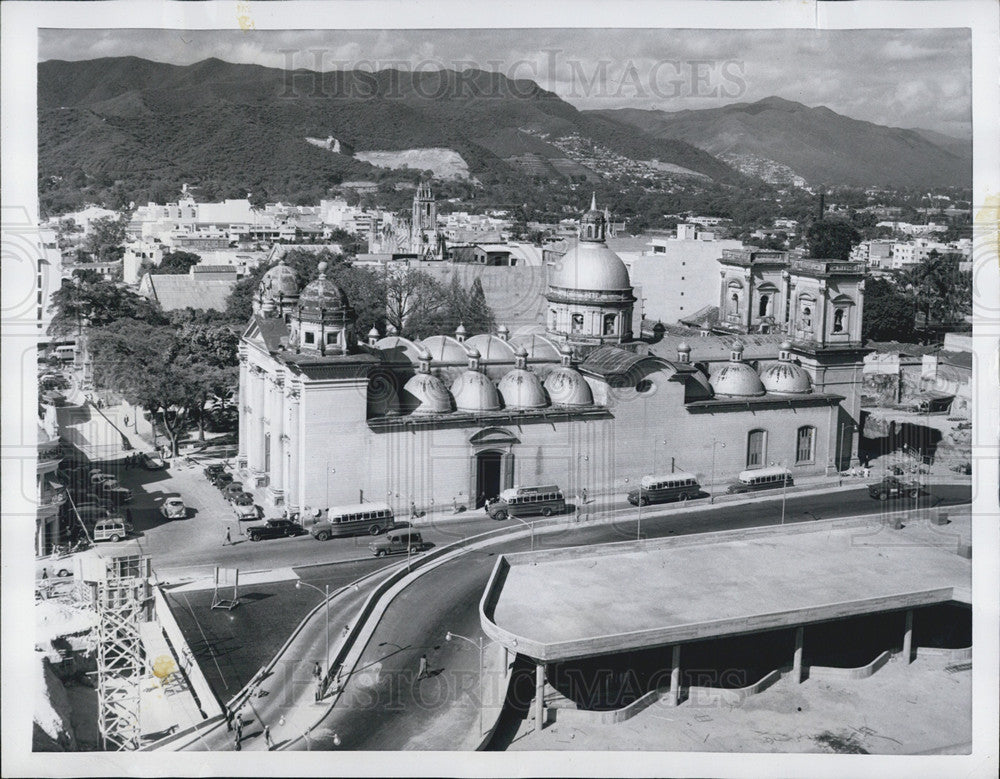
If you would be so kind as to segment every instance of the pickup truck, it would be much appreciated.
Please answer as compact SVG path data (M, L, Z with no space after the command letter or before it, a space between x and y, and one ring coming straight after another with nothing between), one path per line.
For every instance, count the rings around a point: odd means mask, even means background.
M920 485L916 482L904 481L894 476L886 476L880 481L869 485L868 490L871 497L883 501L893 498L909 497L914 498L918 497L921 491Z

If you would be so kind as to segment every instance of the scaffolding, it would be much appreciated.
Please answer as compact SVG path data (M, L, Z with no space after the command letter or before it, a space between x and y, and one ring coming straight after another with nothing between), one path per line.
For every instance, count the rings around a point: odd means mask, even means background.
M136 751L140 745L140 697L144 658L140 634L140 623L149 619L151 559L143 555L125 555L102 560L106 565L92 577L87 577L94 589L94 600L98 615L98 645L97 660L99 727L105 751Z

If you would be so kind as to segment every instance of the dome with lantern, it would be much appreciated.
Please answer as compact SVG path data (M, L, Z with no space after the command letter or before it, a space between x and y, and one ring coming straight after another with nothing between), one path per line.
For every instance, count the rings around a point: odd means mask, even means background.
M793 345L786 340L779 346L779 361L768 366L760 374L760 379L767 392L784 395L795 395L812 393L812 383L808 372L800 365L792 361L791 349Z
M565 344L560 349L561 360L562 364L551 371L545 379L544 386L553 405L562 406L585 406L593 404L593 395L590 387L583 375L572 366L572 348Z
M344 292L336 283L326 278L327 262L321 262L318 267L319 273L318 277L304 287L299 296L298 307L300 314L307 316L317 316L322 312L327 315L343 314L348 315L354 313Z
M291 306L300 299L296 271L281 260L277 264L264 273L258 286L255 303L256 313L267 313L273 311L278 307Z
M528 354L526 349L520 345L515 348L515 368L507 372L501 379L499 383L499 392L506 408L515 409L532 409L545 407L548 403L541 381L537 375L526 368Z
M479 368L480 353L473 348L468 350L469 367L461 373L451 386L451 393L454 399L457 410L468 412L494 411L501 408L500 398L496 385Z
M730 361L711 376L710 383L716 397L726 398L757 397L764 395L766 391L759 376L752 366L744 362L742 358L744 346L738 341L733 344Z

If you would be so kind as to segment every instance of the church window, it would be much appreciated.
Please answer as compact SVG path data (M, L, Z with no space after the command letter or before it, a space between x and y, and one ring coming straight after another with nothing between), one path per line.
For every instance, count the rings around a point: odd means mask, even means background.
M337 344L337 338L338 334L335 332L326 332L326 344L328 345Z
M815 427L811 426L804 426L799 428L797 434L796 463L800 464L814 462Z
M578 313L572 314L571 325L571 332L575 333L579 333L583 331L584 318L582 314Z
M550 329L554 331L557 329L558 322L558 318L556 310L552 309L554 310L550 310Z
M845 331L845 310L842 308L838 308L834 310L833 325L833 333L841 333Z
M304 337L304 342L307 344L315 344L315 335L312 331L307 331L303 333Z
M613 314L608 314L604 316L603 323L603 335L615 335L616 320L616 316Z
M731 296L730 301L730 309L731 313L735 314L739 314L739 297L738 293L734 292Z
M804 305L802 309L802 328L808 330L812 330L812 310L810 305Z
M762 467L765 457L766 431L757 429L750 431L748 435L746 466L748 469Z
M759 317L765 317L769 315L770 299L770 295L760 295L758 314Z

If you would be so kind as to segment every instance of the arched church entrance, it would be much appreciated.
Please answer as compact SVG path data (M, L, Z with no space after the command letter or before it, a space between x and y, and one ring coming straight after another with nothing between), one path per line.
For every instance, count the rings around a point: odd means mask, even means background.
M476 458L476 508L482 507L486 501L497 497L502 489L504 453L496 450L487 450L477 453ZM508 455L511 459L514 455Z

